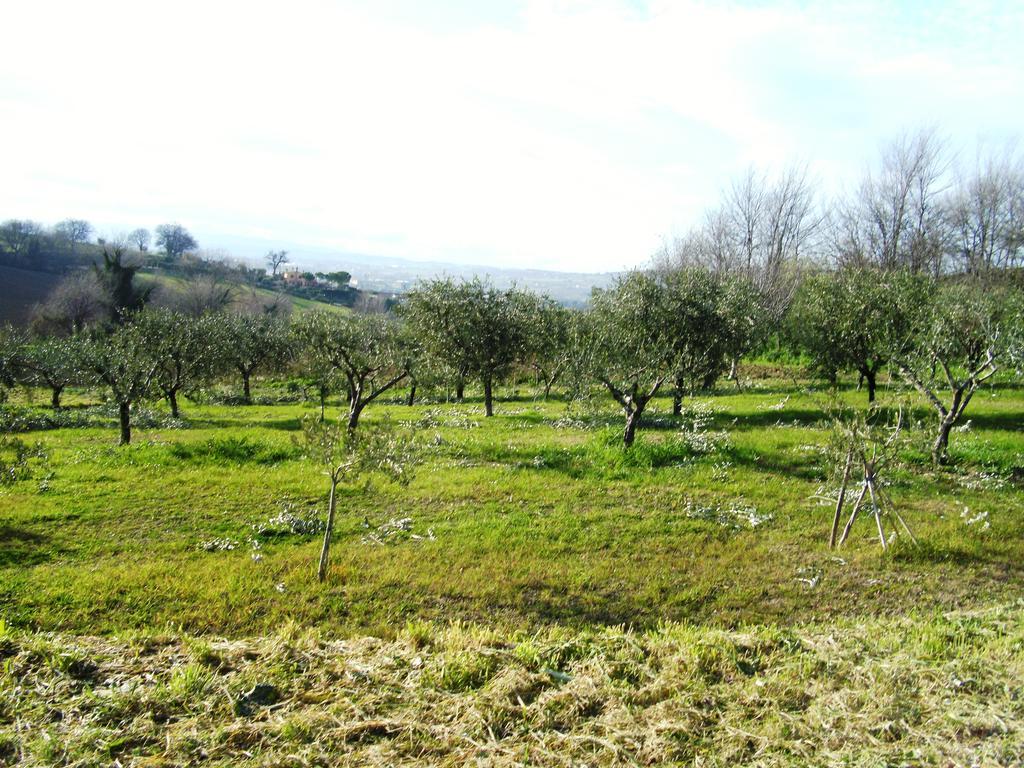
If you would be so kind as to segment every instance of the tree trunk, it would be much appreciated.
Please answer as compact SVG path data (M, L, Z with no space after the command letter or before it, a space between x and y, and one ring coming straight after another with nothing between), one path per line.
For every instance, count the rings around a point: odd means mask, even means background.
M320 415L320 422L323 423L325 416L325 410L327 395L327 388L322 385L319 389Z
M177 398L177 390L172 389L168 391L167 395L172 417L177 419L179 416L179 410Z
M674 384L673 397L672 412L674 416L680 416L682 412L682 403L685 392L685 379L681 376L675 378Z
M492 381L489 377L484 379L485 416L489 417L493 416L493 402Z
M51 388L51 405L54 410L59 410L61 407L61 398L64 387L63 385L53 385Z
M243 382L243 399L246 404L251 404L250 373L248 372L242 372Z
M642 411L638 408L627 415L623 437L624 443L624 447L628 449L633 445L635 439L635 435Z
M130 403L124 402L120 402L119 407L120 441L120 445L129 445L131 438L130 411Z
M555 378L553 376L552 378L545 380L543 391L543 399L546 401L555 382Z
M324 582L326 578L328 563L329 551L334 524L336 501L336 493L337 481L332 475L328 514L324 535L323 544L318 566L317 576L320 583Z
M710 371L703 377L701 390L706 392L713 390L720 374L716 371Z
M463 378L459 377L456 382L456 401L461 404L464 400L464 390L465 384Z
M415 381L410 384L410 389L407 400L407 406L411 407L414 406L417 387L417 385Z
M358 423L364 403L361 403L358 399L354 399L350 405L348 421L348 428L349 432L354 432L358 425Z
M954 422L948 419L943 419L940 423L937 437L933 445L932 454L932 460L935 465L945 465L948 461L948 449L949 435Z
M869 404L875 402L877 374L876 371L868 367L859 370L860 378L858 388L859 390L861 386L861 382L867 383L868 399Z
M743 391L738 373L738 357L733 357L730 362L730 369L728 378L734 382L738 391Z

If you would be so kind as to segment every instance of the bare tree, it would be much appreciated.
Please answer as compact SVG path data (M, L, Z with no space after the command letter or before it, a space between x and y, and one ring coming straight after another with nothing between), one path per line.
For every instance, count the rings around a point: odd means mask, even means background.
M942 271L943 237L941 196L945 188L945 177L949 164L945 154L945 143L934 129L923 129L914 134L904 135L888 144L883 150L879 168L866 174L854 195L838 204L833 222L833 249L835 261L844 266L872 266L885 270L900 268L936 275Z
M949 231L950 259L961 269L969 274L984 275L994 270L1020 266L1024 249L1024 163L1009 151L998 154L992 153L978 159L969 176L961 172L956 189L950 196L946 205L946 214Z
M42 303L37 305L33 310L31 321L34 330L45 335L65 335L78 333L93 323L103 318L106 314L105 295L102 285L93 271L80 271L72 274L63 279Z
M191 251L197 248L198 244L194 237L182 225L175 223L159 225L156 229L156 246L163 248L168 257L174 259L179 258L187 251Z
M173 293L165 292L163 304L191 317L197 317L225 310L231 305L233 293L233 284L228 282L219 273L202 273L186 278L181 288Z
M79 219L67 219L60 222L54 226L54 234L59 238L68 244L73 257L79 244L88 242L93 232L93 226L87 221Z
M822 221L815 199L814 189L805 166L793 165L773 180L754 169L749 170L726 190L721 206L708 212L702 225L674 244L673 248L655 259L656 267L700 267L718 275L735 275L745 278L764 299L769 318L777 322L791 302L798 283L800 261L814 242Z
M151 234L146 228L138 228L131 231L127 236L127 242L141 252L147 251L151 240Z
M265 259L271 270L271 276L276 277L279 268L290 261L287 250L276 251L272 250L267 253Z

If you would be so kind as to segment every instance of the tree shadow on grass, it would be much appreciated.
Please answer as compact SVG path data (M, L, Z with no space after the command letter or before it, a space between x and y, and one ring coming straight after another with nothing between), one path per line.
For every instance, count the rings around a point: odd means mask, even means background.
M1016 575L1024 574L1024 563L1016 563L1005 558L972 551L961 546L924 540L918 544L902 543L892 552L893 560L899 563L912 564L943 564L961 566L985 566L994 567Z
M0 567L25 566L36 565L49 559L49 555L44 549L44 544L50 540L50 536L7 525L0 525Z
M267 419L260 419L251 421L236 419L225 419L211 418L197 419L194 423L194 429L225 428L262 428L293 432L301 429L301 417L289 417L291 418Z
M788 479L799 479L809 481L820 481L822 476L822 467L806 457L795 456L791 457L784 453L777 451L755 452L733 449L726 452L735 465L744 467L757 472L782 475Z

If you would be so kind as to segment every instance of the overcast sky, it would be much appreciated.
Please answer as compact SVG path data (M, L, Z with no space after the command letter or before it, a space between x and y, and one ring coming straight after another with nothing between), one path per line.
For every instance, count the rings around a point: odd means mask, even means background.
M87 218L106 232L178 220L213 248L234 236L410 258L586 271L609 270L644 262L661 242L695 223L733 177L752 164L768 170L801 160L830 191L853 182L884 141L905 130L933 124L958 148L1011 139L1024 125L1024 3L782 3L616 2L221 2L33 2L7 3L0 61L0 218Z

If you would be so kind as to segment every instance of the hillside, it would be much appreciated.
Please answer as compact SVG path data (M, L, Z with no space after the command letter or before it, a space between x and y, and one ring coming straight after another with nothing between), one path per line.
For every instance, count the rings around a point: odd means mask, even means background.
M21 269L0 264L0 323L9 322L19 325L27 323L35 305L45 300L52 290L60 283L64 275L56 273ZM235 284L231 289L236 297L253 296L262 302L287 301L296 313L319 309L330 311L348 311L343 308L317 301L274 291L265 288ZM139 273L140 284L156 285L158 291L180 289L184 284L182 280L171 276L148 273Z
M9 322L16 324L22 324L27 322L33 306L44 300L47 296L60 281L62 276L58 274L21 269L0 264L0 323Z

